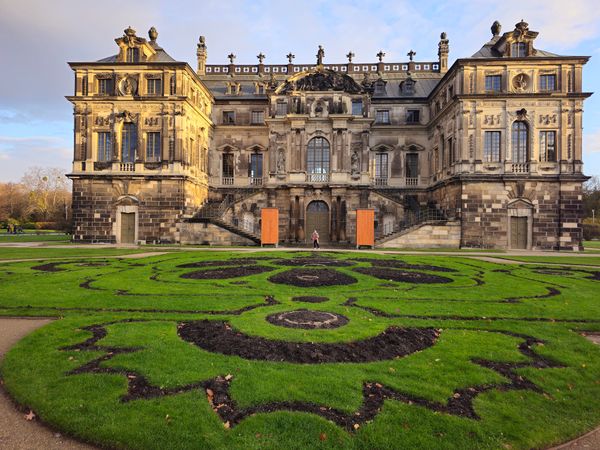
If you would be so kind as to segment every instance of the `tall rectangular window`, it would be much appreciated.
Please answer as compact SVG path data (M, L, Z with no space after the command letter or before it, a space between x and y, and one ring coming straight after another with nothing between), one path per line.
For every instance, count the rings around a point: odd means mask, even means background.
M104 95L113 95L113 88L112 79L108 78L102 78L98 80L99 92L99 94Z
M98 155L97 159L101 162L107 162L112 160L112 147L111 132L98 132Z
M127 50L126 61L129 62L139 62L139 48L128 48Z
M233 178L234 174L234 154L232 153L224 153L223 155L222 168L222 176L225 178Z
M540 151L539 153L540 161L545 162L555 162L557 157L556 144L556 131L540 131Z
M389 110L377 110L376 113L376 123L379 124L390 124L390 117Z
M150 95L161 95L162 93L162 80L159 78L152 78L147 80L147 94Z
M276 115L279 116L283 116L287 114L287 103L283 102L278 102L276 105Z
M376 153L375 158L375 178L388 178L388 153Z
M500 162L500 145L501 131L486 131L484 135L483 162Z
M170 78L170 95L175 95L176 93L176 75L174 74L172 74Z
M252 153L250 156L249 172L248 175L251 178L262 178L263 174L263 157L262 153Z
M352 115L358 116L362 116L363 114L363 105L362 100L352 100Z
M121 150L122 162L127 163L131 163L135 162L136 155L137 141L137 133L136 124L128 122L124 123L121 136Z
M223 111L223 124L227 125L228 124L235 124L235 112L233 111Z
M146 160L150 162L159 162L161 159L161 132L147 132L146 151Z
M488 75L486 76L485 77L485 90L489 92L500 92L501 90L501 86L502 76L500 75Z
M406 178L418 178L419 174L418 159L418 153L407 153L406 156Z
M419 123L420 121L420 110L412 109L408 109L406 112L406 123Z
M256 125L260 125L264 124L264 111L252 111L251 114L251 124Z
M546 74L544 75L540 75L540 80L539 89L543 91L552 91L556 90L556 75L554 74Z

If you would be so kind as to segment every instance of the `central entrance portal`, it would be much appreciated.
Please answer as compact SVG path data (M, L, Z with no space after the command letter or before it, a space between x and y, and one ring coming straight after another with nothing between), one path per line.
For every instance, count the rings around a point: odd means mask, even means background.
M311 236L315 228L319 234L321 243L328 243L330 240L330 229L329 206L323 201L313 201L308 204L306 215L306 225L305 229L307 242L311 244Z

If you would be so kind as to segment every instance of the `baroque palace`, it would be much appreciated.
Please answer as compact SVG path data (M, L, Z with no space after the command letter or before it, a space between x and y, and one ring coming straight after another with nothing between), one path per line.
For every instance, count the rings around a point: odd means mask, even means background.
M504 34L498 21L491 26L492 37L479 51L448 66L449 40L441 33L437 60L417 61L412 50L404 62L387 62L383 50L375 55L375 62L357 62L351 50L343 63L326 63L325 50L319 45L315 64L297 64L291 51L282 64L265 64L262 52L254 65L237 64L231 53L226 64L208 65L206 39L199 37L196 69L173 59L157 44L158 31L151 27L146 40L130 27L116 41L118 54L98 61L69 63L75 75L75 92L66 98L74 105L74 164L69 176L73 182L74 239L81 242L259 244L262 208L278 209L279 242L306 243L315 228L325 244L355 245L357 209L374 209L375 245L384 247L419 246L581 250L582 181L582 102L591 94L582 92L582 69L589 57L558 55L535 48L536 33L523 21Z

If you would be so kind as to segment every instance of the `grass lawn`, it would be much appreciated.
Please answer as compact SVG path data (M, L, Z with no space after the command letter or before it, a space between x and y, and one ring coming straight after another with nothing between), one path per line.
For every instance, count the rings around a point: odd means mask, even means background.
M563 256L506 256L501 255L493 257L510 260L534 263L548 263L553 264L576 265L581 265L600 266L600 257L592 256L580 257L575 255Z
M158 251L157 249L147 249L143 247L131 248L84 248L70 247L66 245L64 248L41 248L34 247L30 248L14 247L0 247L0 263L4 260L36 259L69 258L96 257L125 255ZM160 251L169 251L167 248Z
M0 264L0 315L58 316L62 318L28 336L9 352L0 369L6 387L13 397L58 430L104 447L151 449L178 448L341 448L514 449L545 448L577 436L600 424L600 348L582 337L581 332L600 332L599 270L574 266L569 258L555 258L568 267L498 264L475 260L460 254L448 257L427 255L397 256L356 253L178 251L142 259L84 258L107 255L104 250L72 249L31 249L48 258L56 258L58 250L74 250L63 259Z

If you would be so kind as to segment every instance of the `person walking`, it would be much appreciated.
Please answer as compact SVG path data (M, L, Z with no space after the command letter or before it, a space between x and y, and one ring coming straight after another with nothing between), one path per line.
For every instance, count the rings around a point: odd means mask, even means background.
M314 249L318 249L320 248L319 241L319 235L316 229L313 232L311 237L313 242L313 247Z

